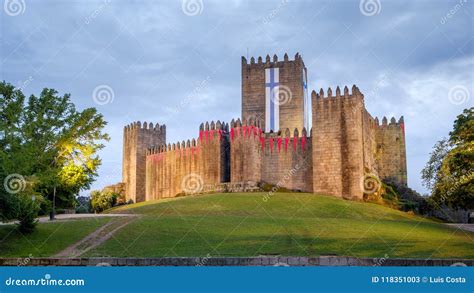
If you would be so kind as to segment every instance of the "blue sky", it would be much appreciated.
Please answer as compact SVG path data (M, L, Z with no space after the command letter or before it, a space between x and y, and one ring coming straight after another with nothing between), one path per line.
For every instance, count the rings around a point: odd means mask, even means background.
M344 1L212 1L208 0L164 1L58 1L4 0L1 16L0 78L22 88L26 94L37 94L45 87L54 88L61 93L71 93L73 101L79 108L97 107L109 123L106 129L112 138L100 154L103 159L95 189L121 180L122 126L137 120L166 124L168 142L196 137L200 122L214 120L229 120L239 117L241 89L240 76L241 56L261 56L277 54L281 59L286 51L292 57L299 51L308 69L308 89L316 89L356 84L365 95L366 107L373 116L405 116L409 186L421 192L426 192L421 185L420 173L435 142L448 134L455 118L463 109L474 105L474 21L474 1L392 1L380 0ZM95 88L108 90L111 95L94 99Z

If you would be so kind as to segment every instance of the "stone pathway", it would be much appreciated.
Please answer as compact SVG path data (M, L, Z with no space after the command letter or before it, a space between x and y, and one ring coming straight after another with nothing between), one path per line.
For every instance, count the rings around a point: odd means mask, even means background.
M55 216L55 220L51 221L50 222L49 216L38 217L38 221L41 223L50 223L63 220L72 220L76 219L93 218L114 217L136 217L136 214L94 214L90 213L92 214L60 214ZM0 225L6 225L15 224L19 222L17 221L12 221L10 222L0 222Z
M446 224L448 225L456 228L466 230L464 231L474 232L474 224Z
M54 256L60 258L72 258L80 256L103 243L112 237L114 233L121 229L136 219L135 215L126 217L114 219L109 222L103 226L99 228L84 238L76 243L68 247Z

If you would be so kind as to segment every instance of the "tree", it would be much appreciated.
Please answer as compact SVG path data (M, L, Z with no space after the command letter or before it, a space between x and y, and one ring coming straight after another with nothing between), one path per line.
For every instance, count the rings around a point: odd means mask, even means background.
M421 172L422 182L425 187L432 192L434 187L439 179L441 166L444 159L450 150L450 146L448 140L444 138L439 141L433 146L433 150L430 154L430 157L425 167Z
M32 188L32 192L36 192L49 201L53 200L53 195L56 190L58 206L71 207L75 202L75 196L82 190L89 188L96 176L100 161L97 152L104 147L102 142L109 139L107 134L102 132L106 124L101 114L94 108L87 108L82 111L78 111L70 100L70 94L60 96L54 89L44 89L38 97L32 95L26 100L22 92L6 82L0 82L0 158L1 162L0 171L0 178L3 182L9 174L20 174L26 177L34 175L37 180ZM18 214L12 211L11 207L19 202L18 196L10 193L4 188L0 188L0 211L5 219L19 218Z
M448 141L441 141L435 146L435 150L432 154L430 159L422 172L422 176L424 183L432 192L432 198L436 203L445 204L454 208L463 209L474 209L474 107L465 110L459 115L455 121Z

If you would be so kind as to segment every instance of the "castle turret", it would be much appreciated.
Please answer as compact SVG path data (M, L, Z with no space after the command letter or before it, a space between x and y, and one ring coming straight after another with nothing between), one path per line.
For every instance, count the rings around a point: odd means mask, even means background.
M123 143L122 180L126 185L126 199L136 202L140 202L145 200L146 172L146 155L147 149L153 146L161 146L166 144L166 126L157 124L154 127L152 123L149 124L138 122L133 123L124 127Z
M377 146L377 151L376 158L378 158L377 165L380 177L384 179L394 181L403 185L407 185L406 147L405 138L404 121L403 116L397 122L393 116L390 120L390 123L387 122L387 118L383 116L382 125L376 125L375 138Z

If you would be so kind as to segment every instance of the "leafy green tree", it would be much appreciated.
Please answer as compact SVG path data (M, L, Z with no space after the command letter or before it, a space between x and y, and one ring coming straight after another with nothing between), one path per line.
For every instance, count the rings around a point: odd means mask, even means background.
M55 193L58 206L67 207L73 206L75 202L75 197L81 190L88 189L96 176L100 161L97 152L104 147L103 142L109 139L107 134L102 132L106 124L101 114L94 108L89 108L79 111L70 100L70 94L60 96L54 89L44 89L38 97L31 95L27 100L22 92L6 82L0 82L0 178L3 182L9 174L20 174L26 177L35 175L36 181L32 190L51 202ZM19 197L0 186L0 212L4 219L18 219L19 215L10 207L20 202Z
M466 109L456 119L448 141L442 141L437 144L426 167L422 170L422 176L425 186L431 189L433 201L440 204L445 204L454 208L465 209L469 210L474 208L474 108Z

